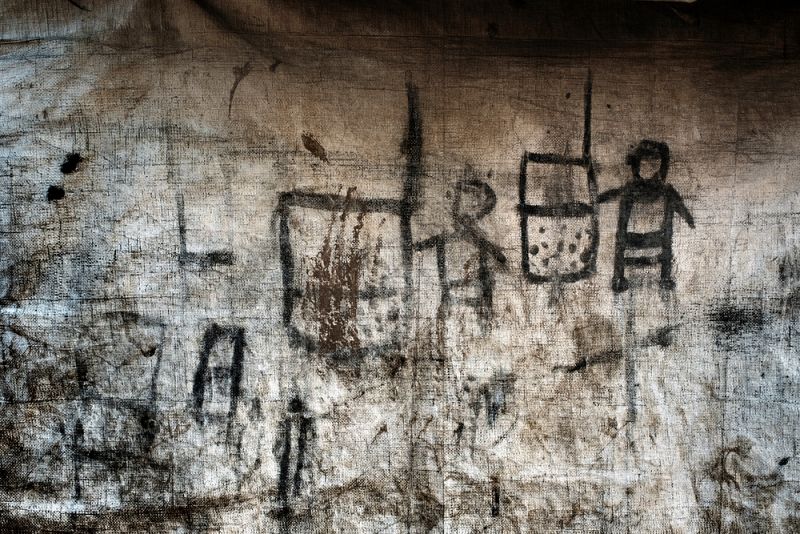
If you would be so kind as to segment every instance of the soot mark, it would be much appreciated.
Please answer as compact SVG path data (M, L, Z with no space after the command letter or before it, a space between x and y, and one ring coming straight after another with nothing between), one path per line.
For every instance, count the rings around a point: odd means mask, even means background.
M61 173L65 174L69 174L73 173L77 171L80 163L84 160L80 154L76 152L67 155L61 165L60 168Z
M578 360L575 364L567 366L555 366L553 370L562 370L568 373L573 373L587 368L588 364L588 358L584 357Z
M320 142L309 132L304 132L301 136L302 143L306 150L325 163L329 163L326 150Z
M241 81L252 71L252 67L250 62L246 62L244 65L235 67L233 69L233 73L235 77L234 82L230 91L229 96L229 100L228 119L231 115L232 104L236 90Z
M158 385L165 335L165 325L157 319L129 311L117 311L94 316L91 324L82 329L78 345L83 348L74 354L74 368L70 374L70 381L77 386L81 409L102 406L100 414L93 411L90 425L78 419L73 434L73 448L76 477L84 476L96 486L99 475L112 472L126 475L137 472L136 482L146 480L150 475L158 473L159 483L164 480L170 468L167 462L153 460L152 449L160 430L157 401ZM137 476L143 470L148 471L146 476Z
M672 344L673 340L672 333L681 325L671 325L663 327L657 329L648 335L644 343L646 345L655 345L666 348Z
M70 4L79 9L83 11L91 11L91 10L77 2L76 0L67 0Z
M728 303L724 303L712 309L708 314L709 323L716 331L729 337L751 331L761 329L765 322L764 312L759 308L747 307L743 307Z
M193 389L193 398L196 421L202 426L204 422L203 406L213 395L213 391L210 387L215 379L229 381L229 405L227 417L229 427L235 417L238 405L243 370L244 350L246 345L244 329L240 327L224 327L214 323L207 328L203 337L198 365L194 374ZM215 346L223 340L229 340L232 344L232 353L229 363L215 366L212 371L210 364L211 355Z
M727 446L717 449L716 454L703 470L698 473L699 478L694 484L696 493L700 493L698 502L705 502L705 519L716 531L730 519L739 524L739 532L771 532L776 531L772 509L778 496L782 494L786 485L783 470L775 466L774 460L765 458L757 453L754 442L742 436L738 436ZM731 515L727 520L722 514L723 509Z
M61 200L65 197L65 191L63 187L59 185L53 185L48 187L47 194L47 201L50 202Z
M591 366L616 362L622 359L623 355L621 338L608 318L597 315L590 315L585 322L580 323L575 326L572 333L575 344L578 359L574 364L553 366L553 371L560 371L572 373L583 371Z
M779 281L784 285L800 280L800 248L795 248L784 255L778 262L778 271Z
M499 416L507 412L509 398L513 395L514 385L516 377L512 374L500 371L494 373L491 379L480 387L479 392L483 398L483 402L486 413L486 420L489 426L494 426Z
M625 276L625 267L646 267L656 265L660 266L660 284L663 289L674 289L675 283L672 277L672 257L673 218L675 214L681 216L691 228L695 227L694 219L685 204L681 196L666 180L670 162L670 152L668 146L664 143L643 139L627 158L626 162L630 166L632 177L624 186L606 191L599 195L598 202L602 203L620 197L615 249L614 272L612 279L612 289L616 292L628 290L629 284ZM629 232L629 224L634 207L638 205L652 205L660 201L663 206L662 218L658 229L650 232ZM656 255L646 255L626 256L626 250L641 251L650 249L659 249ZM643 163L654 167L653 175L642 176Z

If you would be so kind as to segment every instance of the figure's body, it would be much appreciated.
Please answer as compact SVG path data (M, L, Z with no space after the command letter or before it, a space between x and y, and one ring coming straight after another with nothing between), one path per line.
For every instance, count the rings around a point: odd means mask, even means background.
M672 248L673 218L676 213L686 220L690 227L694 229L694 220L680 195L666 180L669 164L669 150L666 144L643 139L627 160L632 170L632 180L621 187L609 190L599 195L598 202L602 203L619 197L620 201L614 260L614 271L612 281L612 290L619 292L628 289L628 282L625 276L625 266L643 266L660 264L661 271L660 282L662 288L673 289L675 285L671 273L673 253ZM658 203L663 202L663 216L658 230L646 232L637 232L629 231L632 210L637 205ZM629 250L656 249L661 249L657 256L626 257L625 252ZM645 172L646 179L642 177L642 169L648 167L653 173Z
M442 307L446 309L451 302L451 289L475 286L479 295L473 299L466 299L464 303L476 309L482 327L486 328L491 320L493 305L494 276L490 267L490 259L505 265L506 259L499 247L489 241L484 234L476 225L477 221L492 211L496 203L495 193L487 183L477 180L461 180L456 185L452 212L454 231L449 233L443 233L417 243L414 248L419 251L435 247L437 256L437 266L440 282ZM466 242L478 250L478 264L477 283L469 278L451 279L448 273L446 253L447 243Z

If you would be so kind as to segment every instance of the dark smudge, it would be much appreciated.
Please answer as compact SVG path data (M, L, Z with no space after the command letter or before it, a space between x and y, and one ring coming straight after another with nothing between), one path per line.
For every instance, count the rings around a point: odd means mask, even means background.
M716 331L727 336L732 336L755 330L759 330L764 326L765 320L764 312L759 308L739 306L729 303L723 303L710 311L707 317L712 328Z
M60 167L61 173L66 174L70 174L76 172L80 163L84 160L80 154L76 152L67 155L64 160Z
M61 200L65 197L65 191L63 187L59 185L54 185L48 187L47 194L47 201L50 202Z
M326 150L318 140L310 133L304 132L301 137L304 148L323 162L329 163Z

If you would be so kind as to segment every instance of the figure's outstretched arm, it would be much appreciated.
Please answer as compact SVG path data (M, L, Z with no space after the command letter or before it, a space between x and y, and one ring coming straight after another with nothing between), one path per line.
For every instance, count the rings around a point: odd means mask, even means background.
M463 226L462 229L465 237L477 247L482 250L489 253L500 266L507 264L507 259L501 248L490 241L480 229L472 226Z
M444 240L443 235L436 235L427 239L414 243L414 250L420 251L436 247L440 242Z
M677 213L686 221L690 228L695 229L695 224L694 219L688 208L685 204L681 196L674 188L670 187L670 191L672 198L673 210Z
M597 201L599 203L603 203L612 200L617 197L622 193L623 188L613 188L605 191L598 196Z

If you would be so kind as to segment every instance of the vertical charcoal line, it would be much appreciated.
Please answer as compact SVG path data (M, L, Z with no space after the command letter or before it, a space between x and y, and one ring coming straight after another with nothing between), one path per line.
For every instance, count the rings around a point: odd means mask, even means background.
M587 178L589 193L589 203L592 208L590 217L590 221L593 234L590 244L589 258L585 267L588 275L593 274L596 270L596 265L599 243L599 220L596 206L598 195L598 188L591 148L592 120L592 93L593 81L591 69L589 70L585 84L584 99L584 124L583 147L583 157L586 163L587 169Z
M629 442L632 440L633 426L636 422L637 418L636 365L635 350L631 341L635 336L634 327L635 315L633 298L631 293L628 298L629 302L626 308L625 327L624 367L627 404L627 415L626 419L629 438Z
M203 424L202 409L204 401L205 388L205 384L207 376L210 353L220 334L220 329L217 324L213 324L204 332L202 347L198 364L194 377L193 388L193 395L195 414L198 424Z
M292 421L290 415L282 422L279 432L283 437L282 447L279 462L278 485L277 489L279 503L283 511L288 512L289 498L289 487L288 483L291 452Z
M441 305L447 306L450 301L450 285L447 277L446 254L446 243L444 238L439 237L436 244L437 264L437 269L441 287Z
M590 161L591 155L591 135L592 101L592 74L590 69L588 72L584 93L584 115L583 150L583 157L587 162Z
M479 306L478 310L481 327L485 329L491 324L493 309L493 294L494 284L493 275L488 265L488 254L485 248L479 249L479 271L478 276L481 287L481 292Z
M279 237L280 259L282 267L283 299L283 323L287 330L291 327L291 322L293 313L294 297L293 278L294 280L294 268L293 253L290 239L289 220L289 205L288 207L289 194L283 193L279 200ZM294 338L290 334L290 341Z
M523 273L526 275L530 274L530 260L528 254L529 243L526 204L527 174L527 166L529 158L529 154L526 150L523 154L520 166L519 185L518 193L519 195L519 205L521 240L521 265Z
M244 329L240 327L235 330L233 348L233 353L230 370L230 404L228 418L229 427L236 414L240 392L240 386L243 373L243 368L244 350L246 346Z
M150 401L154 407L157 400L158 382L163 356L163 348L165 341L166 334L165 331L166 328L164 324L159 324L160 330L159 343L155 353L156 359L151 377L150 390Z
M75 424L73 433L72 446L74 477L73 481L74 487L74 498L77 500L81 498L82 489L81 485L82 451L84 440L84 431L82 423L80 419L78 419Z
M497 477L492 477L491 480L492 500L491 507L491 517L498 517L500 514L500 489L499 482Z
M177 192L176 196L179 236L180 245L179 252L179 261L181 264L185 263L187 258L186 235L185 206L183 192Z
M406 137L403 148L406 155L406 166L404 176L402 205L400 211L400 228L405 288L403 298L404 302L409 303L413 295L412 269L413 265L413 244L411 228L411 217L418 207L419 183L422 171L422 129L419 109L418 88L409 81L407 84L408 118Z
M422 141L421 124L418 107L418 90L412 83L406 84L408 105L408 120L406 136L403 147L407 159L403 185L403 196L400 209L400 225L402 256L404 275L404 285L403 302L406 307L410 307L414 293L412 272L413 266L413 240L411 226L411 217L417 207L419 182L422 159ZM416 345L412 350L411 408L412 420L409 436L409 476L406 494L406 530L411 533L415 504L412 495L415 491L415 443L413 419L416 415L416 397L415 393L417 374L417 350ZM406 330L410 322L406 317Z
M311 432L311 419L308 417L301 416L298 431L297 458L295 471L293 479L293 491L294 495L299 494L302 480L302 473L305 466L306 458L305 458L309 435Z

